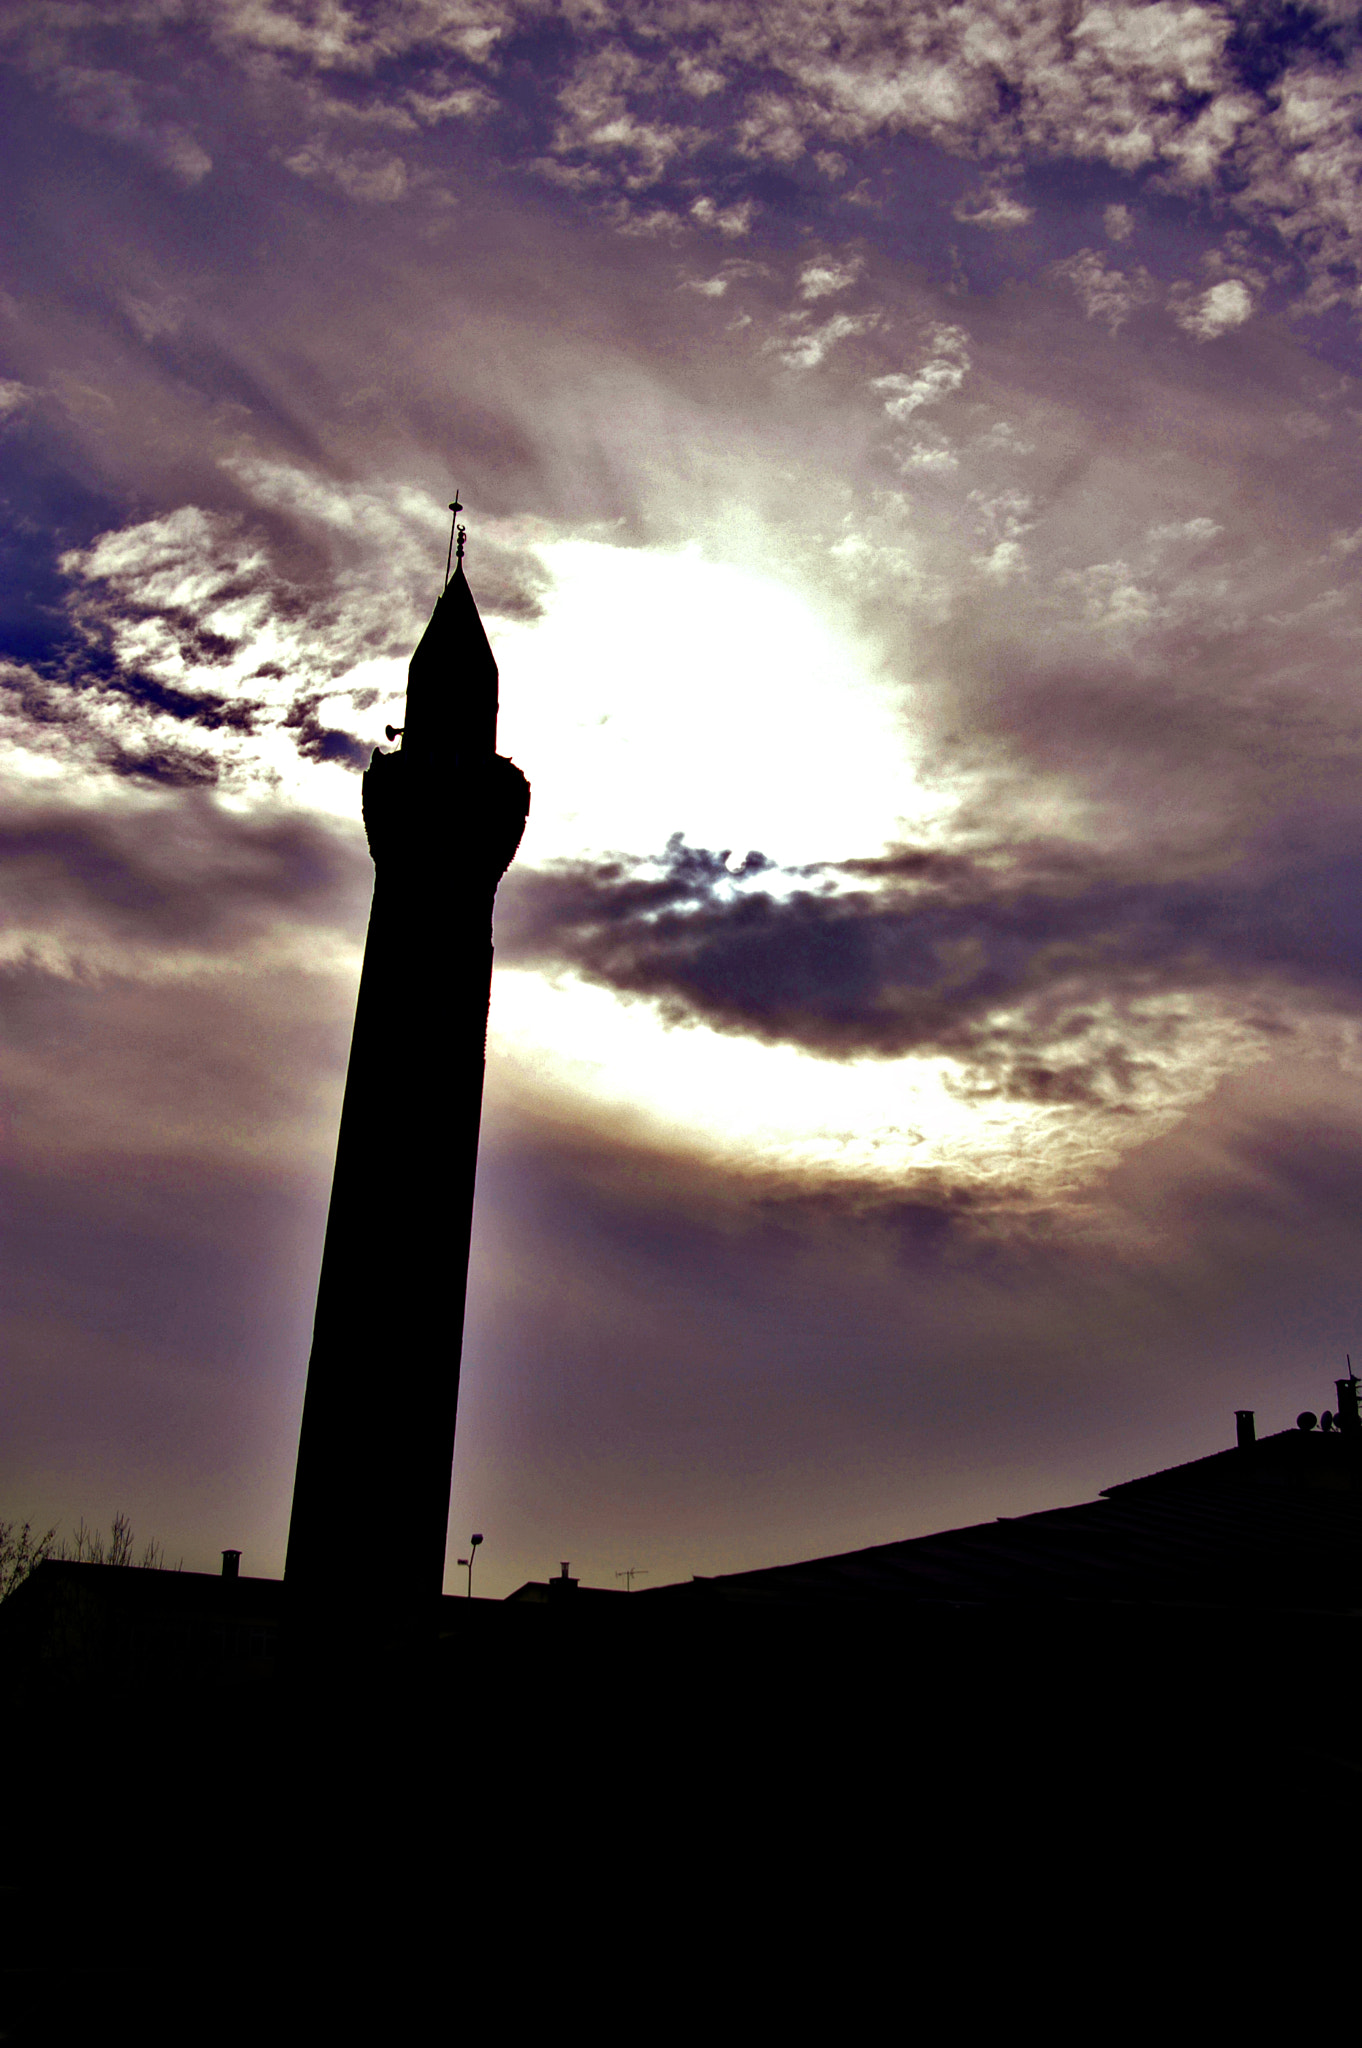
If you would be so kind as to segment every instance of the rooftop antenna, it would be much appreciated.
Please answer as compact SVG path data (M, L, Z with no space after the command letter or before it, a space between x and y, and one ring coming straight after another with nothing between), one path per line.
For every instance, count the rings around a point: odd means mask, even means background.
M648 1568L631 1567L624 1570L616 1571L615 1576L624 1579L626 1583L626 1591L632 1592L634 1577L648 1575Z
M457 538L457 560L461 563L463 559L466 534L466 528L457 525L458 514L463 508L456 488L456 497L448 506L452 516L451 530L444 587L447 588L455 555L455 547Z

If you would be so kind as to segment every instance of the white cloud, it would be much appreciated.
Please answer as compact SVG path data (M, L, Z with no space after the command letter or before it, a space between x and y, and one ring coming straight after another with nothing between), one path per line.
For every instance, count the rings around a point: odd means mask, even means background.
M1117 635L1146 628L1163 616L1163 608L1151 592L1138 583L1130 566L1123 559L1092 564L1080 571L1065 572L1058 579L1059 587L1073 592L1079 597L1085 622L1090 627Z
M974 516L976 534L984 543L982 551L974 557L975 565L994 581L1009 581L1021 574L1026 566L1021 540L1034 527L1033 504L1028 494L1013 489L990 496L976 489L969 494L969 503Z
M1201 341L1209 341L1245 323L1251 316L1253 309L1252 297L1246 285L1238 279L1227 279L1211 287L1194 300L1170 294L1170 308L1178 325Z
M748 200L720 209L709 197L702 197L694 201L690 209L690 215L700 226L714 229L726 237L735 238L749 233L755 209L755 201Z
M698 60L688 52L683 52L675 58L675 69L677 80L683 89L692 96L702 100L724 89L727 81L721 71Z
M483 65L494 59L497 47L525 11L512 0L324 0L324 4L303 11L286 0L218 0L211 14L211 31L219 43L285 55L325 70L368 74L383 62L423 48Z
M760 10L712 8L695 0L651 0L644 29L632 0L583 0L561 11L567 49L546 81L563 117L540 170L557 161L631 190L656 181L703 142L790 166L808 154L826 177L844 177L854 145L907 132L964 157L1013 169L1027 156L1156 171L1167 186L1217 196L1244 219L1277 229L1311 277L1305 303L1318 309L1357 295L1362 242L1362 67L1299 49L1264 94L1247 92L1237 72L1229 0L1026 0L915 0L913 7L874 8L848 0L774 0ZM148 87L76 60L102 31L134 39L204 33L227 55L263 74L363 76L370 97L353 118L467 118L494 106L501 55L510 35L542 25L543 0L334 0L302 10L286 0L225 0L205 11L174 0L88 0L68 10L13 0L0 14L0 36L31 72L62 94L70 118L134 142L186 183L207 174L207 150L169 111L175 85ZM959 202L959 217L989 229L1020 225L1024 206L986 172L978 197ZM677 93L714 124L710 133L675 120ZM1106 233L1124 241L1126 207L1107 208ZM400 89L380 81L400 62L408 73ZM452 63L479 70L478 79L451 75Z
M754 157L767 157L783 164L794 163L805 150L805 142L800 114L795 103L778 95L766 93L759 96L752 104L750 113L737 125L738 146L743 154Z
M1035 209L1003 190L993 189L963 197L956 202L952 210L954 217L962 223L994 231L1006 231L1026 225L1034 216Z
M285 167L300 177L333 185L352 199L365 203L391 203L406 197L409 181L406 163L397 155L374 151L340 151L317 139L284 159Z
M916 440L900 458L900 466L905 472L914 471L944 474L956 470L959 466L958 457L948 446L941 442L931 443Z
M1055 265L1052 273L1071 284L1088 318L1102 320L1113 334L1142 306L1152 301L1156 294L1154 283L1146 270L1139 266L1131 273L1108 267L1100 253L1091 249L1083 249L1074 256Z
M998 420L979 439L979 447L992 453L1007 453L1020 456L1033 453L1035 444L1023 437L1012 423L1006 420Z
M976 558L977 564L985 574L997 581L1007 581L1022 573L1024 566L1023 552L1020 543L1014 540L998 541L986 555Z
M1104 209L1103 220L1104 229L1109 239L1119 244L1128 241L1135 230L1135 218L1130 206L1117 203L1109 205Z
M497 102L493 94L480 84L467 84L451 90L427 93L418 90L407 93L406 103L423 125L434 125L449 119L468 121L486 118L496 109Z
M864 266L862 257L854 256L841 260L828 256L821 256L805 264L799 275L800 296L807 300L813 300L838 293L848 288L855 282Z
M1220 524L1206 516L1197 516L1184 521L1155 525L1148 530L1147 538L1150 543L1159 546L1175 542L1191 543L1199 547L1220 536L1224 529Z
M840 313L832 316L820 327L773 345L778 348L781 361L789 368L810 369L818 366L838 341L864 333L877 324L880 316L876 311L856 316Z
M892 373L872 380L872 389L888 394L884 400L885 409L895 421L905 421L924 406L936 403L961 387L970 368L966 334L958 326L940 326L931 337L932 355L914 374Z

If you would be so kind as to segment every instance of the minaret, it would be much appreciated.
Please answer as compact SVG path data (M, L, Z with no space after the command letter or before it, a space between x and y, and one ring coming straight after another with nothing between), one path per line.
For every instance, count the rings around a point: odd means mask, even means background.
M369 1601L404 1610L435 1603L442 1589L492 963L491 922L495 891L519 844L529 806L529 784L512 762L496 753L499 672L463 571L464 528L458 527L458 558L411 661L400 750L375 752L363 780L363 813L375 880L341 1119L304 1403L286 1568L287 1585L311 1600Z

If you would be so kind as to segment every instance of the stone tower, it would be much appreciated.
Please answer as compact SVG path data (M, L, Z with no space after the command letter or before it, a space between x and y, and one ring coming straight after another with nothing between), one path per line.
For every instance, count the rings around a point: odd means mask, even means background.
M495 891L520 842L529 806L529 784L511 761L497 754L498 670L462 567L462 528L458 561L411 661L400 749L375 752L363 780L363 810L375 881L342 1110L301 1429L286 1568L286 1583L310 1600L369 1598L406 1609L435 1602L442 1589L492 963L491 922Z

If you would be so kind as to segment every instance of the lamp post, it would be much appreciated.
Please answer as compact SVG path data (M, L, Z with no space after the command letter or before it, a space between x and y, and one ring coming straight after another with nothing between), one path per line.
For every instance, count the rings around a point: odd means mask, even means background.
M471 1598L471 1584L472 1570L476 1555L476 1548L481 1545L484 1539L482 1533L475 1533L470 1538L470 1549L468 1557L458 1559L458 1565L467 1570L467 1590L466 1597Z

